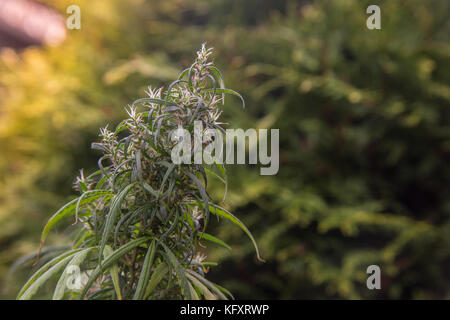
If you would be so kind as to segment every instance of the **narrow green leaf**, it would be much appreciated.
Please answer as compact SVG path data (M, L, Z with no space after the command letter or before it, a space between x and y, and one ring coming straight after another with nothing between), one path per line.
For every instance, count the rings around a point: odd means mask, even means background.
M256 241L251 233L245 225L236 217L225 209L219 206L215 205L211 205L210 208L210 212L217 215L222 217L230 221L241 228L249 237L251 240L255 248L258 260L262 261L260 262L265 262L260 256L259 250Z
M147 183L144 180L142 183L143 188L151 194L156 198L158 198L159 194Z
M215 163L222 175L225 185L225 190L222 202L224 202L226 198L228 190L228 178L227 176L225 167L223 163L219 163L216 158L215 160L214 158ZM222 132L219 131L222 137L223 139L223 135Z
M200 300L200 298L196 291L192 285L191 282L188 281L188 286L191 298L191 300Z
M122 300L119 277L119 271L118 264L114 263L109 269L110 274L113 282L114 287L118 300ZM105 245L104 252L104 257L105 259L113 253L113 249L108 245Z
M214 172L210 170L205 168L206 169L204 169L206 173L212 176L213 176L225 184L227 182L224 179Z
M196 278L190 274L186 272L186 275L187 277L195 287L199 289L199 290L207 300L217 300L217 297L213 294L211 292L207 287Z
M162 280L167 273L168 271L168 266L163 262L162 261L155 269L151 276L150 281L149 281L145 292L144 299L147 299L148 297L154 289Z
M223 287L217 284L214 284L215 286L216 287L221 291L230 297L234 300L234 296L232 295L230 291L229 291Z
M230 94L239 97L242 103L243 108L245 108L245 102L242 96L237 92L231 89L221 88L219 89L204 89L209 92L219 93Z
M198 234L199 236L200 237L206 240L213 242L222 246L230 250L232 248L223 241L209 234L203 232Z
M227 300L227 298L214 284L203 277L197 273L189 269L186 269L186 272L192 275L207 287L213 291L217 296L219 298L223 300Z
M222 90L223 88L224 90L225 86L223 78L221 71L217 68L213 66L209 66L208 69L214 73L216 79L219 81L219 85Z
M187 68L183 70L180 74L178 78L178 80L181 80L182 79L189 73L190 69L191 68Z
M173 170L176 166L176 164L172 163L170 163L168 168L165 174L161 183L161 184L159 192L160 196L161 195L163 191L163 188L169 176Z
M127 194L130 190L136 183L132 183L123 188L114 198L111 205L108 216L105 223L105 227L103 233L100 246L99 255L99 261L101 262L104 248L106 244L107 239L109 235L112 231L114 227L114 223L121 210L121 206L124 199Z
M156 248L155 241L153 240L148 249L147 253L145 257L140 276L135 293L133 297L133 300L141 300L144 296L146 288L146 286L148 283L150 275L151 269L153 263L156 250Z
M88 198L93 199L88 196L92 195L96 196L95 195L99 194L101 195L105 193L105 191L101 190L90 190L92 191L87 191L82 194L78 199L75 209L75 223L76 223L78 219L78 215L79 209L82 203L83 199ZM110 193L109 191L108 193ZM88 202L90 202L89 200Z

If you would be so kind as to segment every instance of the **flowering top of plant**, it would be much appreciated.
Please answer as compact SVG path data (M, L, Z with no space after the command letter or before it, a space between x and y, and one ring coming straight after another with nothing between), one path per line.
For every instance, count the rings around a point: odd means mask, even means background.
M224 101L224 94L232 94L242 98L237 92L225 88L221 73L209 60L212 51L203 45L191 67L183 71L178 78L165 89L148 89L148 97L137 100L127 110L129 117L122 121L112 132L106 128L101 130L101 142L91 145L103 153L98 162L99 170L85 178L82 171L74 186L81 195L63 207L51 217L44 228L41 239L42 246L51 228L64 217L72 215L79 232L69 250L62 253L45 264L28 280L19 293L18 299L30 299L44 282L57 273L60 277L53 294L54 299L71 298L86 299L225 299L232 296L227 290L207 280L204 275L211 263L205 262L206 255L200 251L201 241L211 241L229 248L224 242L205 232L211 214L231 221L245 231L253 242L259 259L258 249L252 235L239 219L223 208L214 203L206 191L208 176L215 176L227 185L225 168L219 163L208 168L202 164L174 164L171 160L171 151L174 145L170 133L181 126L193 135L194 121L201 121L205 129L212 128L223 131L218 120L221 113L220 106ZM78 287L71 277L74 269L79 271Z

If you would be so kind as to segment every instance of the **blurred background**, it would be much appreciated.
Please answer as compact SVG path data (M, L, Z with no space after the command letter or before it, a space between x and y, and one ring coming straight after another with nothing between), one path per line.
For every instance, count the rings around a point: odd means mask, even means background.
M220 263L207 274L210 278L227 288L239 299L450 299L450 41L450 2L445 0L399 0L395 1L183 0L146 1L142 0L48 0L42 1L0 0L0 299L13 298L33 270L30 266L7 273L14 262L24 255L37 250L41 231L48 217L75 195L71 186L80 168L89 173L95 170L98 154L90 148L90 142L98 140L99 127L114 125L126 115L124 106L144 95L147 85L160 86L175 78L182 69L188 66L203 42L215 48L215 62L222 70L228 87L240 92L246 100L247 108L243 111L238 100L228 99L223 116L232 128L280 128L280 170L276 176L259 176L259 166L228 166L230 185L226 206L245 222L260 244L265 264L257 262L250 242L240 230L231 225L213 226L211 231L234 247L231 252L210 246L210 259ZM77 4L81 10L81 30L66 30L67 6ZM371 263L381 266L381 290L368 290L366 269ZM368 30L366 9L372 3L381 7L381 30ZM68 221L54 232L46 245L69 243L65 235L70 225ZM220 200L223 188L214 184L211 193Z

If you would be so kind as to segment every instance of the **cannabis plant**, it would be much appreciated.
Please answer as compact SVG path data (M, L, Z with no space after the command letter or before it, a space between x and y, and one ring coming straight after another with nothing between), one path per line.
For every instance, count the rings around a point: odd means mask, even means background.
M260 259L256 243L250 232L237 217L213 202L206 189L208 177L215 177L224 183L226 195L227 180L224 166L217 161L213 165L195 164L175 164L171 159L171 152L176 142L170 135L181 126L194 136L194 122L200 121L205 129L214 129L224 131L219 121L225 93L241 97L237 92L225 88L221 73L209 60L212 51L202 46L193 64L166 88L148 89L148 97L139 99L127 108L128 118L124 120L112 131L105 128L101 130L101 141L91 144L93 148L101 151L102 155L98 162L99 170L85 177L82 170L75 183L75 188L81 195L64 206L49 219L42 232L40 252L50 230L63 218L71 216L77 231L71 247L48 261L34 273L18 294L18 299L30 299L45 282L55 276L59 277L52 299L226 299L233 296L226 289L205 279L205 274L214 263L206 261L205 244L211 242L229 248L227 244L206 232L210 215L229 220L240 227L249 236L255 247L258 259Z

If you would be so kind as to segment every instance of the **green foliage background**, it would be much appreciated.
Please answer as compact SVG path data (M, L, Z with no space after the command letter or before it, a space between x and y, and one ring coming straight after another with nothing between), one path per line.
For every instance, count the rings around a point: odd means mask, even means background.
M227 204L247 225L260 243L265 264L256 261L251 245L237 228L216 226L216 234L234 247L232 252L210 247L211 258L221 262L208 276L228 288L238 298L342 298L346 299L373 298L450 298L450 209L449 184L450 135L449 118L450 86L449 2L444 0L363 1L175 0L155 1L133 0L78 0L82 15L82 29L69 31L64 44L50 48L30 48L18 54L5 49L0 56L0 298L13 298L32 269L24 268L9 276L7 271L16 259L37 249L40 230L49 216L75 194L70 188L79 168L95 168L97 154L89 148L91 141L97 140L98 128L123 118L127 104L144 95L147 84L157 85L175 77L180 68L187 67L202 41L215 48L215 63L223 70L227 86L243 94L248 109L241 111L239 102L229 98L228 104L237 104L223 112L232 128L280 128L280 172L275 176L260 176L258 166L228 166L230 185ZM366 267L371 264L379 264L382 271L382 290L369 291L366 287ZM366 29L366 7L370 4L381 5L382 30ZM65 244L69 222L48 243ZM64 13L71 1L41 1ZM218 183L211 191L220 200L222 190Z

